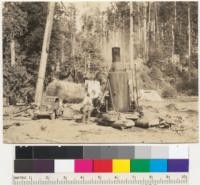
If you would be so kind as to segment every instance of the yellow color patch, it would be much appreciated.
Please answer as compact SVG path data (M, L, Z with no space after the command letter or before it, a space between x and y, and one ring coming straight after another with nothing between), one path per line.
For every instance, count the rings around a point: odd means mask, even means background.
M114 159L112 162L112 166L113 172L118 172L116 173L121 172L130 172L130 160L122 159L118 160L120 159Z

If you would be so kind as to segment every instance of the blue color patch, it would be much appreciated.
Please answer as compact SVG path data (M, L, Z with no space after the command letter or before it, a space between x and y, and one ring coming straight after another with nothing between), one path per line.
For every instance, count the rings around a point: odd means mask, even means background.
M150 160L150 172L167 172L167 158L166 160L164 159L152 159L154 160Z

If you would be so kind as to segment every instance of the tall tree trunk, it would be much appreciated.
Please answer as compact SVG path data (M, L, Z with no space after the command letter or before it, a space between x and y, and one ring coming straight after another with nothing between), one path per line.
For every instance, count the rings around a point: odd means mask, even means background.
M64 46L64 35L62 35L61 38L61 63L62 65L65 61L65 57Z
M159 33L158 18L158 5L159 5L156 1L155 3L155 47L156 49L158 45L159 47Z
M174 29L174 25L172 23L172 61L173 63L173 59L175 47L175 38Z
M143 14L144 15L143 20L143 42L144 44L143 55L145 62L147 59L147 6L146 2L144 2L143 11L144 11Z
M125 44L124 37L125 39L124 33L125 35L124 22L124 16L122 16L122 52L123 50L122 55L122 60L125 65L125 50L126 52L125 48Z
M11 59L11 66L14 66L15 64L15 41L13 38L10 43Z
M175 37L176 23L176 0L174 3L174 21L172 25L172 59L173 61L173 57L175 52Z
M36 105L39 106L41 105L42 98L44 85L44 82L46 70L47 61L49 49L51 35L53 23L54 12L55 6L55 2L50 2L49 5L49 9L47 18L46 23L45 31L44 36L42 50L41 56L39 69L37 82L36 86L35 101Z
M159 35L159 21L158 17L159 19L158 15L159 7L159 3L155 2L156 3L155 6L155 18L156 22L154 23L156 23L155 28L156 26L156 37L160 36Z
M130 61L131 65L133 65L134 59L134 52L133 49L134 51L133 44L134 44L133 41L133 4L132 3L134 2L130 1Z
M107 42L107 37L106 39L107 35L106 26L105 29L103 30L104 34L103 32L104 38L104 59L107 59L107 47L108 43ZM107 61L106 60L106 62L107 62Z
M75 54L75 34L73 32L71 38L71 44L72 42L71 46L72 50L71 48L72 53L71 51L71 57L73 58Z
M112 32L113 30L112 35L112 45L116 46L115 43L115 17L114 19L113 28Z
M154 2L153 11L154 9L154 13L153 20L154 18L153 22L154 20L153 24L154 22L153 27L153 34L154 48L156 44L156 17L157 19L156 15L157 7L156 6L156 2Z
M134 2L130 1L130 47L129 45L130 51L130 66L132 66L132 83L133 93L135 104L136 102L136 96L137 98L136 91L136 84L134 80L133 80L134 78L134 74L133 76L134 71L135 61L134 62L135 54L134 50L135 48L133 46L134 42L133 41L134 38L132 37L134 36L133 33L133 3Z
M188 5L188 79L190 82L191 78L191 27L190 12L190 5Z
M56 65L56 72L60 72L60 62L57 62Z
M148 2L148 40L147 55L147 60L149 60L150 47L151 33L151 2Z
M104 24L103 26L104 19L102 14L101 17L101 29L100 33L101 39L101 51L105 50L104 49Z
M75 54L75 47L76 44L75 41L76 43L75 38L76 27L75 29L76 21L76 12L74 8L71 12L71 16L70 21L71 21L71 25L72 29L71 27L72 34L71 32L71 39L70 37L71 41L71 58L74 58ZM72 60L73 64L74 66L74 60Z
M137 3L137 7L138 17L137 15L138 19L138 28L137 33L138 37L137 42L137 48L138 48L137 52L137 56L135 56L140 58L142 54L141 47L142 40L140 39L142 38L141 35L141 23L140 8L140 3Z
M174 22L176 26L177 15L176 4L176 0L174 3Z
M112 39L112 43L115 47L116 46L115 43L116 38L115 37L115 16L114 14L113 21L113 28Z

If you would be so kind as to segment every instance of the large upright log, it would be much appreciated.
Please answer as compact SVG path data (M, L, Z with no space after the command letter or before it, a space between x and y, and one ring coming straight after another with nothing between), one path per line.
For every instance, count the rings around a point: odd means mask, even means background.
M110 72L109 74L109 78L111 89L111 94L113 99L113 103L115 107L116 111L123 112L128 112L130 110L129 101L128 83L128 76L126 72L122 71L119 71L115 72Z
M47 61L49 48L51 33L52 32L53 20L55 6L55 2L50 2L49 5L49 12L47 18L45 30L43 42L41 57L40 62L38 77L37 83L36 87L35 100L36 105L40 106L41 104L42 97L44 85L44 81L46 70Z
M116 47L112 49L112 58L113 56L112 63L113 61L112 70L109 74L110 89L110 93L112 97L113 105L115 110L121 112L125 112L129 111L129 100L128 81L128 75L126 71L124 70L123 69L123 63L121 62L120 55L120 48L118 48Z

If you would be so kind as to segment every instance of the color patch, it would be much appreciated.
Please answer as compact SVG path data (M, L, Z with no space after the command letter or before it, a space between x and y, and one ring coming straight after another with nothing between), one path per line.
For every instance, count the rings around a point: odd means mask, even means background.
M167 160L161 159L152 159L154 160L150 160L150 172L167 172Z
M150 172L150 160L146 159L135 159L131 160L131 172Z
M113 172L119 173L122 172L130 172L130 160L123 159L119 160L121 159L114 159L112 162L112 166Z
M33 155L33 152L32 147L22 147L16 146L15 153L15 158L18 159L32 159Z
M15 160L14 163L14 172L17 173L33 173L34 171L33 164L33 160Z
M77 159L79 160L75 160L75 172L82 173L88 172L92 172L93 170L93 161L91 160Z
M189 156L188 153L189 155L188 150L188 145L170 145L169 148L169 159L188 159Z
M105 172L103 173L108 172L112 172L112 160L94 160L93 163L93 171L96 172Z
M189 170L189 160L187 159L169 159L168 162L168 172L188 172Z
M111 159L115 158L113 159L118 159L118 146L100 146L100 158L103 159Z
M100 149L100 158L103 159L125 159L134 158L134 146L101 146Z
M84 146L83 151L83 158L86 159L100 159L101 158L101 154L100 149L102 149L98 146Z
M166 146L152 146L151 149L151 159L168 159L169 155L169 148Z
M118 158L121 159L132 159L136 156L133 155L135 155L135 151L133 146L118 146L117 155L118 153Z
M54 171L54 160L33 160L33 168L35 173L53 173Z
M150 159L151 157L151 147L149 146L136 146L135 149L135 159Z
M69 146L65 147L47 146L35 146L34 148L33 146L34 155L34 159L82 159L83 157L83 147L79 146Z
M60 173L65 172L74 172L74 160L55 160L54 163L54 171L55 173L59 173L60 171Z

